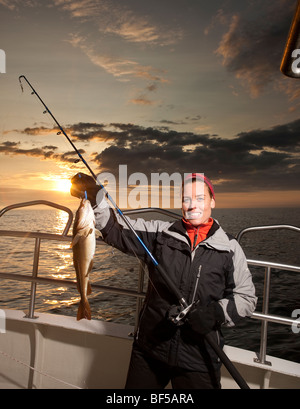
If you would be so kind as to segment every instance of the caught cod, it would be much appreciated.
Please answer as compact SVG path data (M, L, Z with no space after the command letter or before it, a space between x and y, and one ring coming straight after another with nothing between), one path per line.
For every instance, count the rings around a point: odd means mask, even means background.
M91 287L89 281L89 274L93 266L93 260L95 252L96 242L96 238L100 233L95 228L95 219L93 209L88 199L82 199L79 207L76 212L73 230L73 238L71 247L73 251L73 261L76 272L77 284L78 291L81 297L77 315L77 320L84 318L90 320L91 318L91 310L87 296L91 293Z

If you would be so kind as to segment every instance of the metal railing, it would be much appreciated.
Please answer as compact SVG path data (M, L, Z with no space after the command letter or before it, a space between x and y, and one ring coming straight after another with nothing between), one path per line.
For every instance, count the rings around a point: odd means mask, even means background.
M271 365L271 363L266 360L267 348L268 322L286 325L296 325L300 322L291 318L274 315L269 314L270 285L271 281L271 273L273 269L296 272L300 273L300 267L296 266L279 263L275 263L267 261L262 261L250 259L246 259L249 266L261 267L265 267L264 284L263 294L262 313L254 312L251 318L257 319L262 321L261 327L260 350L258 357L253 360L256 362L267 365ZM252 232L258 232L272 230L284 230L282 229L298 232L300 232L300 228L289 225L273 225L269 226L258 226L246 228L240 231L237 236L237 241L240 242L242 237L247 233Z
M58 285L64 287L77 288L77 281L42 277L38 277L39 262L40 254L40 248L42 240L69 242L69 244L72 240L72 236L68 234L70 228L73 220L73 214L70 209L52 202L44 201L33 201L31 202L25 202L5 207L0 212L0 217L8 211L11 210L34 205L46 205L67 212L69 216L66 225L62 234L58 234L35 232L20 231L4 230L0 230L0 237L2 236L24 238L30 238L35 239L35 246L33 256L33 266L31 276L22 274L0 272L0 279L4 279L20 281L31 282L31 286L29 306L28 312L25 317L31 319L35 318L34 313L35 309L36 291L37 284ZM138 291L96 284L92 284L92 287L101 291L122 295L137 297L137 303L140 304L139 300L144 298L145 294L142 290L143 286L142 283L143 276L142 272L143 268L141 266L139 274ZM97 245L107 245L101 238L97 238Z
M37 317L34 316L37 284L57 285L66 287L77 288L77 283L74 281L42 277L38 277L39 262L40 254L40 246L42 240L51 240L67 242L71 242L72 238L68 233L73 221L73 214L71 210L67 208L48 201L36 201L32 202L27 202L9 206L0 211L0 217L5 213L10 210L33 205L47 205L66 212L70 215L62 234L57 234L34 232L4 230L0 230L0 236L31 238L35 239L35 245L33 257L33 267L31 276L20 274L0 272L0 279L23 281L31 282L31 288L28 315L27 313L26 318L32 319ZM268 322L287 325L295 325L299 324L299 320L269 314L269 302L271 273L272 269L276 269L292 271L300 273L300 267L291 265L255 260L247 258L248 266L265 267L265 274L262 312L254 312L251 318L262 321L259 357L255 361L266 365L270 364L266 360L267 338ZM138 287L136 291L128 289L106 286L92 283L92 287L101 291L116 294L135 297L137 299L135 321L137 323L140 310L145 293L143 290L144 284L144 266L141 265L139 271ZM280 229L287 229L300 232L300 228L294 226L284 225L277 225L275 226L266 226L252 227L242 230L236 237L239 242L244 234L251 231L256 231ZM124 215L152 212L156 212L179 220L181 216L173 212L156 208L123 211ZM101 239L97 239L97 245L108 245Z

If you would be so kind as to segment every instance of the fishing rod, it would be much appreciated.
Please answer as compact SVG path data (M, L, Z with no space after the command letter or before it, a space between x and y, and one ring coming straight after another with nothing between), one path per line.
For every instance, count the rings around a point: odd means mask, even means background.
M32 90L31 94L36 95L40 102L41 102L45 109L44 113L49 113L52 118L60 130L57 134L62 133L66 138L80 159L89 171L94 180L102 189L105 195L127 226L137 239L144 249L152 262L161 275L167 286L172 293L177 299L182 308L182 310L173 321L176 324L185 318L185 317L192 307L193 307L194 303L189 305L174 283L169 277L165 270L163 269L142 240L138 235L131 224L105 188L77 148L44 102L28 80L23 74L19 78L20 85L23 93L22 79L24 79ZM221 348L215 341L212 333L208 333L203 336L218 356L228 371L241 389L250 389L246 382Z
M71 145L83 163L89 171L96 183L100 186L104 193L107 199L111 202L112 206L116 209L119 214L128 227L136 237L144 248L150 258L155 266L158 266L158 263L151 253L142 241L133 228L113 199L107 191L104 186L98 179L96 175L82 155L70 138L54 116L47 106L33 87L27 78L23 74L19 78L20 85L23 93L23 87L21 79L23 78L25 80L32 90L31 94L36 95L39 100L45 108L44 114L48 113L52 118L60 130L57 134L63 133L63 134Z
M281 72L285 75L292 78L300 78L299 60L300 36L300 0L298 0L290 28L283 55L280 67Z

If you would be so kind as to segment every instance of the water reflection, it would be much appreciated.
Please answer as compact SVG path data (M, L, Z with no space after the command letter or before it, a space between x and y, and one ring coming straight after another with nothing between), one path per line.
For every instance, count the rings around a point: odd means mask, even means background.
M57 299L52 300L50 299L44 299L44 303L52 306L61 307L61 306L68 307L78 303L80 300L80 296L76 297L70 297L70 298L65 300Z
M133 271L132 266L137 263L132 257L128 257L116 250L98 245L94 260L94 267L90 274L90 282L105 285L136 289L136 282L137 270ZM0 228L12 230L35 231L62 235L69 217L67 213L56 209L32 209L30 210L18 210L5 219L1 220L2 224ZM76 281L76 275L73 263L73 257L69 242L41 240L38 276L43 277ZM0 266L1 271L30 275L32 273L34 250L34 239L1 237L0 252L1 257ZM76 316L80 297L76 288L64 287L60 284L55 286L38 284L36 296L36 311L60 313L66 315ZM92 309L92 315L94 319L103 319L124 322L132 321L131 313L134 309L135 299L131 297L122 297L93 290L89 298ZM9 308L27 310L29 305L30 283L1 280L0 285L1 308ZM68 234L72 234L71 228Z
M59 263L56 264L52 277L62 279L73 278L73 274L68 270L73 269L73 263L72 252L70 246L70 244L66 243L58 243L56 247L55 253L59 259ZM56 211L56 218L54 227L54 231L58 234L62 233L68 221L69 216L66 212L60 211Z
M91 283L132 289L136 290L139 265L136 259L123 254L116 250L106 246L98 245L94 260L94 267L90 275ZM220 209L215 211L215 216L227 231L235 235L244 227L255 224L259 225L283 223L300 226L300 209L277 209L275 213L267 209L258 211L257 209ZM0 229L6 230L41 231L39 232L62 234L68 219L68 214L54 209L40 210L17 210L9 213L0 218ZM280 258L282 262L299 264L299 237L291 234L272 232L267 239L266 236L243 238L242 244L249 258L258 258L261 252L266 259ZM60 278L66 280L77 280L73 265L72 254L69 242L42 240L38 275L42 277ZM135 298L96 291L94 286L93 292L89 297L93 319L99 319L129 324L134 324ZM34 244L34 239L5 237L0 237L0 271L28 275L32 274ZM56 286L37 284L36 311L67 315L76 317L80 297L76 288L63 287L59 282ZM284 316L291 316L291 312L299 302L299 281L294 273L272 272L270 312L277 313L278 309L285 309ZM0 280L0 308L28 310L31 283L6 280ZM295 336L291 339L287 340L285 346L276 356L282 357L286 354L290 354L299 360L299 340ZM241 337L241 329L235 333L246 348L248 343L253 350L254 337L245 329L245 336ZM262 294L263 280L263 272L259 273L254 270L254 279L258 295ZM268 342L268 350L271 355L279 334L270 332L270 338L275 342ZM229 337L229 344L233 341ZM73 234L70 229L69 235ZM288 242L286 246L281 245ZM239 345L232 343L235 347Z
M65 279L69 278L73 275L69 272L69 269L73 267L73 263L72 252L69 244L62 244L60 243L56 245L56 249L53 249L53 253L57 256L58 261L53 269L52 268L53 272L52 277L56 278Z
M66 225L68 221L69 216L67 212L63 211L56 211L56 218L54 226L54 233L58 234L62 234Z

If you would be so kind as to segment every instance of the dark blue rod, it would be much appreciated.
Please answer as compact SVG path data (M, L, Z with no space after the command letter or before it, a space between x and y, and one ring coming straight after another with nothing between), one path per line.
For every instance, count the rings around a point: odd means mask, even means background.
M19 80L23 92L23 89L21 79L22 77L26 81L32 90L32 94L36 95L39 100L55 122L58 127L63 134L67 139L81 160L89 171L93 178L97 183L103 190L107 198L119 214L128 227L132 232L141 244L155 266L158 266L158 263L145 244L138 235L120 209L109 194L103 185L98 179L96 175L91 168L64 130L41 98L28 80L24 75L20 75Z
M150 251L131 225L120 209L106 190L104 186L100 183L97 177L76 147L44 102L24 75L20 75L19 80L23 92L21 77L26 81L32 90L32 94L36 95L46 110L51 116L61 131L67 139L81 160L87 168L96 182L104 191L107 198L119 214L129 228L138 240L163 278L171 292L175 295L182 307L186 308L188 304L176 286L165 271L159 264ZM211 333L204 336L207 341L215 351L233 378L242 389L248 389L250 388L224 352L214 340Z

